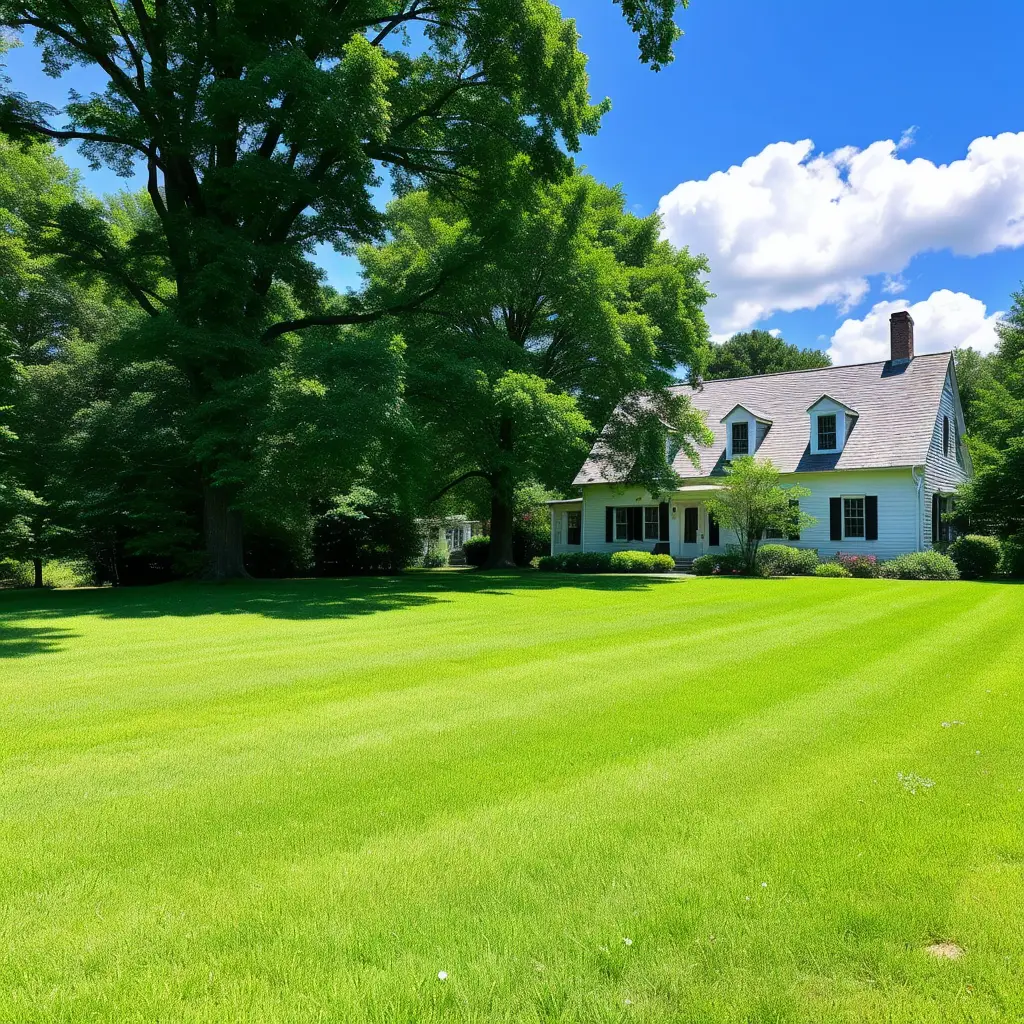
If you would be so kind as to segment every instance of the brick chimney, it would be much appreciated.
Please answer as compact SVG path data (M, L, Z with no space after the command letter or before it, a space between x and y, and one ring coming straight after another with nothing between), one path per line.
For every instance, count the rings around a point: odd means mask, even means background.
M907 310L892 313L890 320L891 361L894 364L910 362L914 357L914 321Z

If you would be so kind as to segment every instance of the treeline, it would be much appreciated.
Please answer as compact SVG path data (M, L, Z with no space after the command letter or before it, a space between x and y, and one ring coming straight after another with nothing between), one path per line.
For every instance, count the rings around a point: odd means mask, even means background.
M414 516L462 510L491 522L491 565L512 563L516 530L537 517L524 509L542 488L563 492L601 425L631 395L635 399L606 435L609 458L629 460L638 478L655 487L672 478L663 440L666 426L684 448L704 436L701 421L667 390L680 363L701 374L708 357L703 260L660 240L658 221L626 213L622 194L578 172L570 156L595 131L609 104L592 102L574 25L545 0L295 5L267 19L247 4L218 11L87 0L74 5L44 0L0 11L0 29L34 28L51 73L79 66L106 78L106 90L70 100L61 119L32 98L0 84L0 390L0 555L40 565L55 557L87 559L98 579L119 582L196 573L219 579L330 565L382 568L406 558ZM144 191L105 200L89 195L52 149L53 140L76 142L95 163L147 177ZM671 60L674 4L642 0L621 7L639 40L641 59L656 68ZM366 286L344 296L326 287L313 251L324 244L359 256ZM382 211L372 198L387 179L395 199Z

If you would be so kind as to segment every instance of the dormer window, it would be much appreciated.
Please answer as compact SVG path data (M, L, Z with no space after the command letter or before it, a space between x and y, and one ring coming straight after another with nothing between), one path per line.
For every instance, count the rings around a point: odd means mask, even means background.
M810 454L815 455L836 455L843 451L858 418L858 413L850 407L826 394L822 396L808 408L810 435Z
M726 459L731 460L737 457L755 455L764 441L772 422L771 418L742 405L737 405L721 419L725 427L726 447Z
M821 415L817 416L818 446L819 451L834 451L837 446L837 417L835 413Z
M733 456L745 455L749 454L749 425L747 421L741 421L732 423L732 443L731 448Z

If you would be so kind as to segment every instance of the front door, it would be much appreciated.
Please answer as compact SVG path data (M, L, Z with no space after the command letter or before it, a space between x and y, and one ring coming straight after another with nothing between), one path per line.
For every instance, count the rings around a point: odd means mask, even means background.
M680 556L684 558L694 558L703 553L703 536L700 529L700 510L698 505L689 505L682 508Z

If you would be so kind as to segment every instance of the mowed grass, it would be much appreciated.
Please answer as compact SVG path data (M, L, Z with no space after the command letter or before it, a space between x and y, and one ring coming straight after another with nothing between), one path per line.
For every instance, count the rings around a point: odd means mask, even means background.
M441 572L390 579L170 586L141 590L0 594L0 819L0 1021L364 1022L900 1022L1021 1021L1024 1011L1024 586L843 580L680 580ZM960 960L935 960L924 949L939 940L964 948Z

